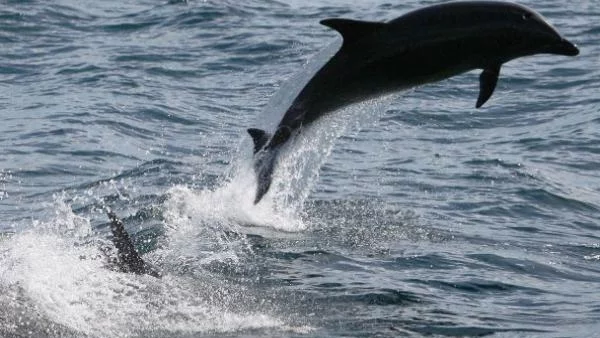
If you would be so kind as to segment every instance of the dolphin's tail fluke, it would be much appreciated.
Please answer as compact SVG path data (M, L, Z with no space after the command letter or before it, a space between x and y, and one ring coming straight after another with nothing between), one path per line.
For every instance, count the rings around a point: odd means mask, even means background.
M256 154L265 146L271 137L272 136L263 130L254 128L250 128L246 131L249 133L253 140L254 144L254 152L252 153Z
M254 164L254 168L257 175L257 190L255 199L253 204L257 204L269 190L271 183L278 151L278 149L265 149L256 154L256 159Z
M255 155L254 169L257 175L257 190L254 204L257 204L268 191L271 184L274 167L277 151L277 149L265 148L265 146L271 138L271 135L263 130L254 128L251 128L247 130L254 142L254 157Z
M258 203L268 191L270 187L274 170L280 147L292 136L292 129L287 126L280 126L272 136L263 130L253 128L247 129L252 138L254 143L254 159L255 157L254 167L257 177L258 186L254 204Z
M157 278L161 277L160 273L144 262L142 258L139 255L130 237L126 231L123 223L112 210L108 209L106 211L111 223L110 222L110 227L112 234L112 240L117 250L118 256L118 266L121 271L126 273L147 274Z

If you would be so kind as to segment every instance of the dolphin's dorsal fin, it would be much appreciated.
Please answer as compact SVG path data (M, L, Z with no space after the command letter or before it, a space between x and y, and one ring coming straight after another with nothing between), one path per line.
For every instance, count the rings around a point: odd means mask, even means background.
M320 21L321 24L331 28L339 32L342 36L345 44L350 43L368 35L372 34L382 29L386 26L386 23L380 22L376 22L362 21L347 19L332 18Z
M479 78L480 82L480 89L479 96L476 103L476 108L480 108L492 95L495 89L499 75L501 64L499 64L484 69Z
M252 138L254 143L254 154L255 154L260 150L262 149L265 144L266 144L270 137L270 135L263 130L255 128L249 128L247 131Z
M110 227L112 234L112 240L117 250L118 256L118 265L122 272L140 274L146 274L160 279L161 273L145 263L137 251L122 222L111 209L107 208L105 210L111 222Z

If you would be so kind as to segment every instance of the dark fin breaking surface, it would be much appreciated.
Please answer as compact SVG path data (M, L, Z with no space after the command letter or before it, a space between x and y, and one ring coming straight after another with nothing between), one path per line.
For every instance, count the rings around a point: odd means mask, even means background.
M130 237L126 231L123 222L117 217L115 213L108 209L106 211L111 223L110 227L112 234L112 240L118 252L118 265L121 271L126 273L147 274L157 278L161 277L160 273L147 265L139 255Z
M374 22L346 19L332 18L320 21L321 24L331 28L339 32L342 36L345 44L350 43L371 34L373 34L384 28L388 24L381 22Z
M263 130L254 128L250 128L246 130L252 138L254 143L254 154L255 154L262 149L269 139L270 135Z
M480 80L480 89L479 96L476 103L476 108L480 108L492 95L495 89L498 79L501 66L500 64L495 66L484 69L479 78Z

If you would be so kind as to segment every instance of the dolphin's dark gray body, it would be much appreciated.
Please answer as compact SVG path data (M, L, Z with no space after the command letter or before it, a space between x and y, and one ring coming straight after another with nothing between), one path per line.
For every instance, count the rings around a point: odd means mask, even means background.
M542 53L574 56L579 53L577 47L565 39L536 12L518 4L494 1L463 1L430 6L409 13L386 23L358 21L343 19L325 19L321 23L338 31L343 37L342 47L310 80L295 99L284 115L272 136L259 129L248 129L254 141L255 167L258 178L258 187L255 203L259 202L270 186L274 167L280 147L302 126L307 126L323 115L347 105L415 86L438 81L475 69L483 69L480 78L480 93L475 107L480 108L491 96L495 88L501 66L512 59Z

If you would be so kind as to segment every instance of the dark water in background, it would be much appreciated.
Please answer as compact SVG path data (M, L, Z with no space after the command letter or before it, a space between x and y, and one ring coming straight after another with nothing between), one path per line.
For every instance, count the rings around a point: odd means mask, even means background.
M307 61L339 38L317 22L330 16L384 21L435 1L290 1L249 1L137 2L130 4L114 1L2 1L0 8L0 283L0 337L95 337L298 336L307 337L465 336L493 334L497 336L600 336L600 56L600 1L527 1L581 48L580 57L537 56L514 61L503 68L498 88L485 109L474 110L478 87L476 72L339 112L312 131L284 161L271 195L256 207L251 204L254 188L250 169L251 145L244 129L277 123L278 108L291 98L301 79L280 90L286 78L309 75ZM101 206L108 205L121 215L147 260L165 271L162 280L107 271L99 252L109 236ZM319 177L313 175L323 161Z

